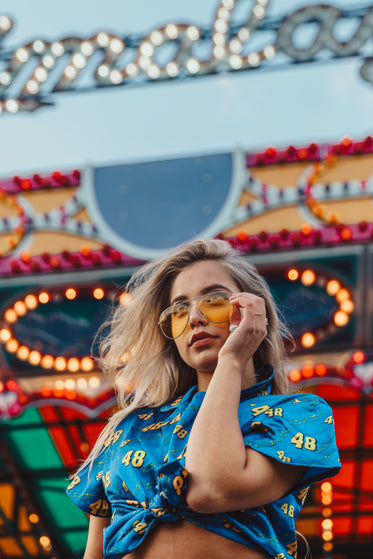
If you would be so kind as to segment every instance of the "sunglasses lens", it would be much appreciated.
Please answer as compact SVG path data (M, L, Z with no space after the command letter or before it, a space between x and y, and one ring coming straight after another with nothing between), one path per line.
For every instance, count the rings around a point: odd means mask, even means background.
M187 305L178 304L178 305L167 309L161 314L159 322L162 331L166 337L172 339L176 338L180 336L184 330L188 322L188 309Z
M198 309L206 319L212 322L217 323L222 323L228 321L232 315L233 311L233 307L229 299L229 293L220 292L208 294L206 297L200 299L198 303Z

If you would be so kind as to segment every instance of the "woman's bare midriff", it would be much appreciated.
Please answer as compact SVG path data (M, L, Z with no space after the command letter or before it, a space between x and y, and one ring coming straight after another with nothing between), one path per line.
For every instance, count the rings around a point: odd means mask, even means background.
M122 559L233 559L263 559L268 556L263 552L263 553L195 525L187 521L183 520L175 524L161 524L151 533L137 549L127 555Z

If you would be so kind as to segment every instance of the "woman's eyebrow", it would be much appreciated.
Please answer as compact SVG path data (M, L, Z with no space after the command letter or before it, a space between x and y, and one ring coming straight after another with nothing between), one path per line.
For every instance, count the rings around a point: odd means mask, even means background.
M221 284L213 284L202 288L201 291L201 295L202 295L215 291L222 290L227 291L231 294L231 289L230 289L225 286ZM184 302L189 300L187 296L183 295L178 295L180 296L175 297L171 303L171 307L172 306L180 302Z

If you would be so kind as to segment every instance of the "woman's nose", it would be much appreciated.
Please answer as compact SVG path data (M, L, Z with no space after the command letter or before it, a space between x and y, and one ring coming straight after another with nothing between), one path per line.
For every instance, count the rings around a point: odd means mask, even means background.
M191 326L194 326L207 323L207 321L203 315L202 315L198 309L197 304L196 302L190 304L189 309L189 322Z

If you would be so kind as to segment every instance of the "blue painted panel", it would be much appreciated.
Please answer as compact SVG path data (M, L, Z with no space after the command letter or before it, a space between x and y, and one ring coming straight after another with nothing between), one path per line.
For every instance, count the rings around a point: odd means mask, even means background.
M117 235L128 242L149 249L168 249L200 235L221 212L231 187L233 167L232 154L223 154L175 159L171 160L109 166L94 169L94 178L93 193L96 198L96 208L108 228Z

